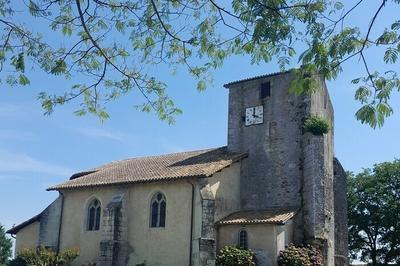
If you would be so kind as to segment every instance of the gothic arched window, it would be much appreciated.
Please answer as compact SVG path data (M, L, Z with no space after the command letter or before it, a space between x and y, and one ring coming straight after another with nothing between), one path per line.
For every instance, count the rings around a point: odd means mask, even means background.
M151 204L150 216L151 220L150 226L153 227L165 227L166 213L166 200L164 194L163 194L159 192L152 197Z
M87 210L87 230L90 231L95 231L99 230L100 226L101 210L101 204L99 200L95 199L93 199L90 203Z
M248 240L247 231L243 229L239 231L238 240L239 247L243 249L248 249Z

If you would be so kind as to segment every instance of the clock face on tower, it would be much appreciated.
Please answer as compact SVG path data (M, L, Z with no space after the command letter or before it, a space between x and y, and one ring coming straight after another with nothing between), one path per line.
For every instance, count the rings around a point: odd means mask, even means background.
M256 107L252 107L246 108L245 121L245 126L248 126L258 124L262 124L263 122L263 106L254 106Z

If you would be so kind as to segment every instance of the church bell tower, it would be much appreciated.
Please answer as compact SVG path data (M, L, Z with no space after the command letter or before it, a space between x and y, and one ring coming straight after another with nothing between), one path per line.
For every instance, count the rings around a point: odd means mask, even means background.
M290 92L290 86L295 76L294 71L288 71L232 82L225 85L229 92L228 137L228 150L235 152L245 152L249 155L241 164L240 197L242 210L260 210L272 208L294 208L298 210L295 220L294 240L299 243L315 243L323 246L326 265L333 265L334 255L334 218L333 195L333 110L323 78L315 77L320 87L313 95L300 95ZM331 130L322 136L315 136L303 131L303 122L312 115L316 115L327 120L331 126Z

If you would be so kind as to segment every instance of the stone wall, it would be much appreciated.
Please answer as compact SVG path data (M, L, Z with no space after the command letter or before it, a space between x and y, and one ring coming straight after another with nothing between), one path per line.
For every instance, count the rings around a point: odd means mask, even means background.
M297 207L300 211L294 222L294 242L319 242L323 247L326 265L333 265L334 257L334 221L333 186L333 109L324 80L317 78L319 88L314 94L298 96L288 90L294 77L292 72L286 72L262 77L228 85L229 91L228 149L237 152L247 152L249 157L242 161L241 174L241 188L240 193L242 209L263 209L271 207ZM330 132L322 137L313 137L303 132L303 123L310 115L317 115L326 118L331 126ZM263 106L264 114L263 123L258 125L246 126L244 120L246 107ZM271 91L270 96L262 99L260 92L263 83L270 83Z
M211 266L215 265L216 249L216 241L215 218L215 198L212 191L210 186L205 181L204 183L200 181L199 184L201 188L200 190L201 202L201 233L198 246L199 248L199 265L204 266Z
M280 74L234 84L229 86L228 146L229 150L249 153L248 157L242 161L241 178L241 209L249 209L275 207L300 206L300 184L302 152L301 148L302 134L302 124L305 118L306 99L289 92L289 88L293 73ZM246 126L244 120L246 107L251 107L262 105L264 110L264 120L262 124ZM270 81L271 91L271 96L261 99L260 94L261 85Z
M348 234L347 211L347 197L346 193L347 189L346 174L338 159L336 157L334 160L334 198L335 220L335 265L338 266L348 265Z
M63 197L61 194L57 199L50 204L41 214L40 219L39 244L41 246L47 247L57 251L58 246L58 242L60 225L61 213Z
M129 259L129 254L131 253L132 249L128 241L128 224L127 220L126 197L125 195L128 191L120 192L115 193L103 211L102 228L102 239L100 243L100 250L99 265L103 266L126 265Z
M303 217L304 239L306 243L314 244L321 247L323 251L325 261L324 265L333 265L334 259L334 222L332 200L333 202L333 174L332 163L326 154L327 136L315 136L308 133L304 135L304 151L303 196L302 198L303 202L302 211Z
M286 227L281 225L269 224L253 224L243 225L234 224L230 225L220 225L218 228L218 247L219 249L227 245L237 246L238 244L239 232L244 229L247 233L248 241L248 248L256 253L257 258L258 266L277 266L277 254L279 251L277 250L278 234L278 227Z
M334 233L335 229L334 208L333 179L333 154L334 116L333 109L325 83L323 79L316 79L319 85L319 89L311 95L311 99L310 103L307 107L307 112L310 116L317 115L327 120L330 126L330 131L322 136L313 136L310 134L305 134L303 139L304 165L303 180L304 178L303 193L303 211L303 220L305 231L304 237L307 242L319 244L323 247L325 265L334 265L334 259L335 241ZM310 231L309 221L314 220L314 229ZM308 190L314 191L314 196L304 193ZM313 197L306 203L306 197ZM312 187L307 186L307 182L314 185Z
M29 248L36 248L39 244L38 237L39 239L40 221L39 223L38 221L33 223L26 226L17 232L16 236L15 247L15 255L16 255L21 251L24 249Z

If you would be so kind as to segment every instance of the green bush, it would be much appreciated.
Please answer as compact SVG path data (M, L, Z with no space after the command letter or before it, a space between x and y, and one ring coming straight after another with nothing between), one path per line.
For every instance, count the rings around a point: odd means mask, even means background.
M329 125L328 121L320 117L316 116L312 116L305 121L303 127L305 132L309 132L313 134L314 135L322 135L328 133L330 129L330 125Z
M27 266L27 264L24 259L21 258L21 257L18 257L14 258L15 259L9 261L7 264L7 266Z
M252 251L248 250L241 249L233 246L226 246L224 247L218 251L216 259L216 266L237 266L235 265L251 266L256 265L254 253Z
M44 266L68 266L79 254L78 249L68 249L64 251L58 253L58 254L51 250L43 247L39 247L32 249L24 249L19 253L17 258L21 259L26 262L27 265Z
M278 259L278 265L281 266L322 266L322 257L320 251L316 248L310 245L297 247L291 244L287 248L287 249L280 252Z

